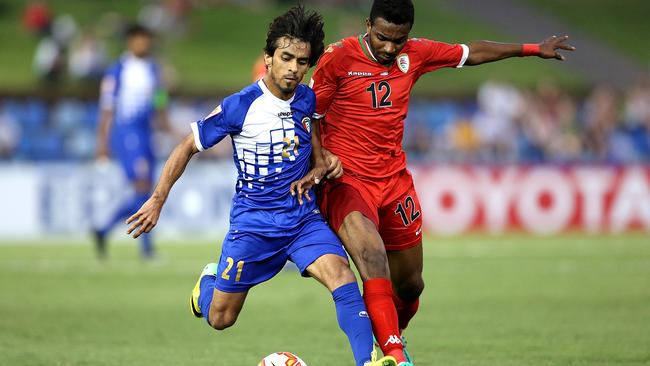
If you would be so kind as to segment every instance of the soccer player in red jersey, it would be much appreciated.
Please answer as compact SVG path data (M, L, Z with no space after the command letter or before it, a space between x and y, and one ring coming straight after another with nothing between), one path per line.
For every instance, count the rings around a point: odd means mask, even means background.
M422 213L411 175L406 167L406 157L402 147L402 139L410 92L416 81L424 74L440 68L476 65L517 56L536 56L547 59L565 59L557 50L575 50L566 43L568 36L551 37L538 44L508 44L482 41L465 44L449 44L431 40L408 37L414 21L414 8L411 0L375 0L366 23L367 34L347 38L330 46L320 60L311 83L317 97L316 118L312 127L321 142L325 156L331 152L340 158L345 172L343 176L326 184L320 197L321 210L341 239L359 271L363 281L364 297L378 343L384 354L394 356L402 366L412 365L409 355L404 353L401 332L418 310L418 299L424 287L422 276L423 254L421 234ZM322 177L317 173L307 176L292 187L298 195Z

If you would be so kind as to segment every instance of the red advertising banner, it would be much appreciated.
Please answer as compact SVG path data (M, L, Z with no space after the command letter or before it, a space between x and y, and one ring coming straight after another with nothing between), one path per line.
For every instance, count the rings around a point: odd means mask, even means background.
M636 166L618 167L585 165L568 167L546 166L463 167L455 166L416 166L411 168L422 209L425 230L435 234L452 235L476 230L497 233L513 230L522 230L536 234L552 234L570 230L579 230L594 233L617 233L633 230L642 230L650 232L650 166Z

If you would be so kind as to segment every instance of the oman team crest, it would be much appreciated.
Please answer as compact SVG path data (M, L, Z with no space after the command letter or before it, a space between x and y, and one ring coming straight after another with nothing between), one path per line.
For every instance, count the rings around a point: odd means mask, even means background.
M301 122L303 126L307 131L307 132L311 133L311 121L310 117L306 116L302 119L302 121Z
M399 68L403 73L407 73L410 67L410 60L407 54L402 54L397 57L397 64Z

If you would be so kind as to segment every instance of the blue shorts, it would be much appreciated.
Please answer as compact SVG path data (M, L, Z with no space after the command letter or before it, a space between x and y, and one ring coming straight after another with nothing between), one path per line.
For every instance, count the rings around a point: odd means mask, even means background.
M150 138L140 133L131 132L122 134L118 136L114 137L112 144L113 153L118 160L125 174L129 181L144 180L152 181L155 167L155 160L153 152L150 145Z
M308 276L305 269L321 256L328 254L335 254L347 259L347 255L340 241L321 216L314 220L310 220L290 231L273 233L257 232L230 231L224 240L215 285L218 290L225 292L243 292L258 284L270 279L280 272L288 260L296 264L303 276Z

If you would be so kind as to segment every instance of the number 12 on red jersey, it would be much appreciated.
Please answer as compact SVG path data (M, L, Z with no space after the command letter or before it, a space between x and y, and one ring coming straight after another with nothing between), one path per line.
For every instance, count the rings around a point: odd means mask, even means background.
M389 99L391 92L391 87L389 82L385 81L378 82L378 84L374 82L370 84L366 91L371 93L372 105L373 109L383 108L392 106L392 103Z

